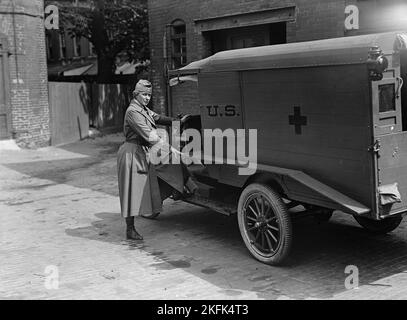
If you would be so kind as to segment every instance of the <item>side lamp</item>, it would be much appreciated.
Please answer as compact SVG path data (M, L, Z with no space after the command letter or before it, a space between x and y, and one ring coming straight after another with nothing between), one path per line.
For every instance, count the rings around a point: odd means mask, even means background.
M381 49L378 46L374 46L370 48L368 55L367 65L369 72L369 76L371 80L375 81L379 81L383 79L383 72L388 68L389 64L388 60L384 55Z

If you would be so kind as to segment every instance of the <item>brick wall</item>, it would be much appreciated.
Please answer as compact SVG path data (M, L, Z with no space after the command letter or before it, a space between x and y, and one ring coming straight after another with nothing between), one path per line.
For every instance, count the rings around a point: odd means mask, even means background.
M298 0L296 2L298 9L297 19L290 34L290 42L295 42L341 37L345 35L344 26L345 15L344 12L346 5L344 0Z
M288 7L295 5L297 9L296 21L287 23L287 42L293 42L344 36L344 18L345 0L221 0L209 0L205 1L193 0L182 1L178 0L148 0L149 11L150 37L152 68L151 79L154 85L153 108L162 113L166 110L166 100L164 74L163 38L166 25L177 19L183 19L186 24L187 58L188 62L203 58L209 55L210 42L197 28L194 20L265 10ZM184 90L172 88L173 104L173 110L185 111L195 107L187 105L188 101L197 104L197 86L192 86ZM183 93L186 97L180 97Z
M50 120L48 98L48 89L46 56L44 22L43 18L44 12L43 0L5 0L0 2L0 32L7 35L10 53L9 62L11 102L11 114L12 136L22 147L36 147L49 145L50 137Z
M163 42L166 25L177 19L182 19L186 24L187 57L189 62L198 59L197 40L198 35L194 31L194 23L193 19L195 18L193 13L199 11L199 1L195 0L150 0L148 3L149 21L150 43L150 53L151 61L153 66L151 74L151 80L154 86L153 101L153 108L158 112L165 112L166 99L164 73L164 63Z

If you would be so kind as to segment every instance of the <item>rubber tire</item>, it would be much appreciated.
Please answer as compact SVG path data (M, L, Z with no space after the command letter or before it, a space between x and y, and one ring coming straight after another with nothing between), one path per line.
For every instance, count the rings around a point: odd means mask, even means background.
M152 220L156 219L160 214L161 213L155 213L151 214L142 214L141 216L144 218Z
M403 219L403 217L402 216L398 216L387 218L383 220L378 221L359 216L354 216L355 220L364 228L371 234L380 235L388 233L394 230L399 226Z
M247 248L253 257L259 261L266 264L275 266L283 264L289 255L292 245L292 227L291 218L282 199L278 193L268 186L260 183L253 183L246 187L243 191L239 199L237 212L239 229L243 240ZM260 254L254 249L246 232L245 228L243 206L248 197L254 193L261 193L269 202L274 213L278 217L280 224L280 244L278 249L274 255L266 257Z

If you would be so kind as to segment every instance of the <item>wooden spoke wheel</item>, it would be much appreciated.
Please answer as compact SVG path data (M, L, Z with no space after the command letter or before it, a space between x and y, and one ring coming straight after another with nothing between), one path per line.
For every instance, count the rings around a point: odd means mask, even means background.
M402 221L403 217L401 216L390 217L382 220L378 220L378 221L363 217L359 216L354 216L355 220L364 228L370 233L379 235L388 233L394 230L399 226Z
M292 240L292 227L291 220L284 203L278 193L266 185L262 184L254 183L245 188L240 197L238 205L238 221L240 232L246 246L252 255L258 260L266 264L275 265L281 264L288 256L291 248Z

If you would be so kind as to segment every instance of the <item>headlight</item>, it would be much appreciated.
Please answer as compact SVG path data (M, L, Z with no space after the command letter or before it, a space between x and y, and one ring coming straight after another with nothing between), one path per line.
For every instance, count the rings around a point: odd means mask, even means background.
M383 72L388 68L389 64L388 59L383 55L382 50L377 46L373 46L375 47L371 47L368 56L367 64L370 75L370 77L373 81L377 81L382 80L383 76Z

